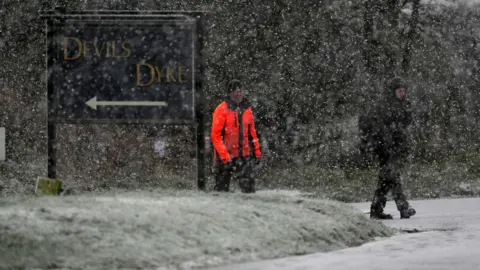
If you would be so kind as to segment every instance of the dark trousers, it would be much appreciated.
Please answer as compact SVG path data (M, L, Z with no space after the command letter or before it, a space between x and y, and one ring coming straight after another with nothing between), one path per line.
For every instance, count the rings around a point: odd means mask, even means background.
M252 160L248 159L236 159L232 161L233 166L228 167L222 163L218 164L215 170L215 183L214 190L222 192L229 192L231 180L236 179L238 182L242 193L255 193L255 187L254 172L253 167Z
M404 194L403 185L401 181L400 174L401 165L398 159L389 158L387 159L381 160L380 164L378 180L376 188L371 206L371 212L378 213L376 214L383 213L387 200L386 196L389 191L391 191L398 211L400 211L408 209L409 205Z

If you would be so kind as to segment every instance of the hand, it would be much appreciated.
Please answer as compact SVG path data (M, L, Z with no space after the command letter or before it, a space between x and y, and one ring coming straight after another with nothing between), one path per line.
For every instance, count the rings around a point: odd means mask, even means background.
M371 151L371 146L366 142L362 141L358 146L358 150L360 154L360 155L364 156L370 153Z
M234 160L229 160L228 162L224 164L224 166L225 170L229 171L233 171L235 169L235 165L237 165L232 161Z

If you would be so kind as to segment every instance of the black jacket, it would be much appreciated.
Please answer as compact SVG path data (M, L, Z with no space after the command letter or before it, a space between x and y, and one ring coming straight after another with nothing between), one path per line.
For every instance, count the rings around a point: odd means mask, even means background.
M407 143L407 127L412 123L411 103L407 100L400 100L395 97L395 90L400 87L407 88L406 84L404 80L398 77L395 77L387 83L385 95L364 115L360 116L359 123L360 138L361 140L360 149L363 153L372 152L377 155L381 162L391 158L402 157L406 155L408 147Z

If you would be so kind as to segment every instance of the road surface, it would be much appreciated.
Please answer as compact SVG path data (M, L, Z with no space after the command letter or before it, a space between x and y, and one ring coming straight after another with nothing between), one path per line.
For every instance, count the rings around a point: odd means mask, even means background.
M328 253L321 253L234 265L223 266L215 269L222 270L238 270L242 269L257 270L314 270L318 269L341 270L373 270L377 269L386 270L469 270L480 269L480 198L471 198L467 199L447 199L416 201L411 201L412 206L417 210L417 215L409 219L401 220L393 202L389 201L385 211L394 214L394 220L383 221L388 225L399 229L410 231L418 230L418 233L402 233L387 239L381 239L361 246ZM369 203L353 204L363 211L368 211Z

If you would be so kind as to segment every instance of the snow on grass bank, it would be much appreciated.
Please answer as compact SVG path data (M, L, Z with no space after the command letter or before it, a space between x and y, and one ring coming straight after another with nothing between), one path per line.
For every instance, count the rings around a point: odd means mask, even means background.
M216 195L185 191L181 192L133 192L114 195L28 198L12 201L0 200L0 268L43 268L114 269L187 269L195 267L202 267L326 251L359 245L378 237L393 235L393 231L380 222L370 220L368 216L349 205L337 202L302 198L292 195L269 192L251 195L237 194L220 194Z

